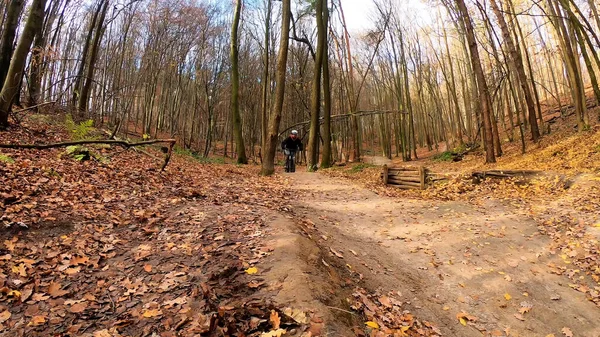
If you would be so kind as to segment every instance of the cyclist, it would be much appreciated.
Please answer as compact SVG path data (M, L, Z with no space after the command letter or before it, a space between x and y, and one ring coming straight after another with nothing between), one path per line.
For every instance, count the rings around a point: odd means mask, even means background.
M298 136L298 130L293 130L287 138L283 141L281 145L284 152L286 156L285 172L295 172L295 158L296 152L303 150L303 145L301 141Z

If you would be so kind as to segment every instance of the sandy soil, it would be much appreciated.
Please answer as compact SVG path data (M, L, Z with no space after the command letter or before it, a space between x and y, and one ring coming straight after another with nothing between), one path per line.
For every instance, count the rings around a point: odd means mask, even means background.
M436 325L445 336L530 336L563 336L563 328L569 328L575 336L600 337L600 310L582 294L570 288L566 278L553 274L548 264L564 263L549 251L550 239L538 233L536 221L519 211L490 199L478 205L464 202L449 202L390 199L350 183L316 174L299 172L288 177L291 188L301 197L293 205L293 217L273 219L272 245L277 248L267 264L271 266L267 278L279 285L276 290L278 301L318 312L334 323L326 335L352 335L350 328L361 323L356 316L344 312L344 299L352 287L342 277L344 267L363 275L360 286L370 290L394 291L402 294L402 300L413 314ZM470 324L463 326L456 317L462 312L472 315ZM308 221L313 224L312 232L305 231L300 223ZM330 248L341 254L343 259L331 253ZM338 264L339 276L331 270ZM324 261L339 261L335 265Z

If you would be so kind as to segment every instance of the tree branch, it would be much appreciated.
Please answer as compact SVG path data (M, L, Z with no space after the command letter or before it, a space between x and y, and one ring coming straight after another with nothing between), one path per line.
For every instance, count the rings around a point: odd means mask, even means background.
M15 149L36 149L41 150L79 145L94 144L101 144L118 145L127 149L134 147L149 145L160 143L169 143L169 147L166 153L164 162L161 167L161 171L164 171L171 158L173 148L176 143L176 139L160 139L156 140L133 143L121 140L87 140L46 144L0 144L0 148Z

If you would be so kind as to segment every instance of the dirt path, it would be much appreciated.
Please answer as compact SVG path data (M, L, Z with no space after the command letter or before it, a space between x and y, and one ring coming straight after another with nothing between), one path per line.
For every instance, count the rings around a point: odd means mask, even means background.
M582 294L570 288L567 278L553 274L552 264L558 265L566 263L549 251L549 238L538 233L537 224L526 215L490 199L477 206L462 202L431 202L416 200L400 200L383 197L343 180L332 179L319 174L298 173L288 178L300 195L300 201L293 205L297 219L310 219L315 225L317 233L309 236L329 259L335 259L363 276L361 284L365 289L399 292L404 303L413 314L436 325L445 336L543 336L561 336L571 330L574 336L600 337L600 310ZM319 264L318 253L308 253L305 242L300 250L313 257L304 260L306 269L302 283L314 281L317 287L327 281L315 275L319 272L308 268ZM461 312L469 315L465 326L456 318ZM293 289L282 292L279 296L289 297ZM331 248L344 257L336 257L326 248Z

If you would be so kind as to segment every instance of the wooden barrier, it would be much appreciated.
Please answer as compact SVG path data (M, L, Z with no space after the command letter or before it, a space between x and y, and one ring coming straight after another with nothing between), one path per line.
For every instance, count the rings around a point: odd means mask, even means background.
M424 166L406 167L388 167L386 164L383 168L382 178L385 185L392 185L404 189L417 189L424 190L427 185L427 170Z

